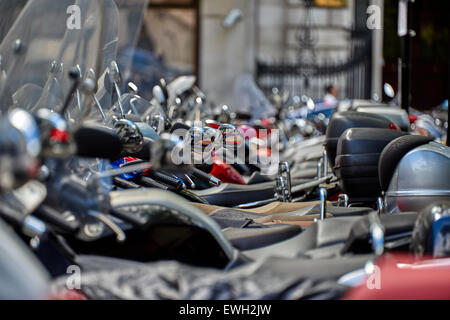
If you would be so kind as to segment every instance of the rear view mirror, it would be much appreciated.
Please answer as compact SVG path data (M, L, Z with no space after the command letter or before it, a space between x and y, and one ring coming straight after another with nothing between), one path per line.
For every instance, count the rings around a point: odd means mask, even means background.
M391 98L391 99L395 97L395 92L393 88L389 83L385 83L383 89L384 87L384 92L387 97Z

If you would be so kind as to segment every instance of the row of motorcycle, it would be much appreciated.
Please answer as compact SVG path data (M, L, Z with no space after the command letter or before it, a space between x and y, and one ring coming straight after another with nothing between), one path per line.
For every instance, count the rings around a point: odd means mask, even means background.
M98 0L29 0L0 44L0 295L0 299L359 299L450 298L450 149L444 143L449 119L442 106L429 115L375 102L352 100L325 110L307 96L292 96L274 88L271 96L272 112L262 117L254 114L262 100L250 101L251 106L213 106L191 76L181 76L169 82L162 79L153 88L151 97L144 98L129 72L131 62L120 55L121 49L133 47L148 2L144 1ZM79 28L67 26L67 8L81 11ZM15 6L13 0L2 1L5 11Z

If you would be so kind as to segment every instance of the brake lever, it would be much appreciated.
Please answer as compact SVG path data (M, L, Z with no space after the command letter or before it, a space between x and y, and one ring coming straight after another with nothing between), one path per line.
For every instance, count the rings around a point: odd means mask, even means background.
M116 234L116 240L119 242L123 242L127 239L125 233L120 226L113 221L104 214L100 212L93 210L88 210L88 214L102 222L103 224Z
M80 230L80 224L78 220L68 221L62 217L61 213L47 205L41 205L34 213L35 216L65 232L75 234Z

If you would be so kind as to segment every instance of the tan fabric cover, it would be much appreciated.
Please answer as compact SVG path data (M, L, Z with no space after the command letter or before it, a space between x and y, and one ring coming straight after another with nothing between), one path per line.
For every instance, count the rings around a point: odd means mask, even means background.
M271 214L291 212L298 210L315 205L320 204L320 201L311 201L307 202L294 202L290 203L286 202L273 202L269 204L260 207L249 209L243 209L235 208L242 211L247 212L258 214ZM214 211L225 208L224 207L205 204L197 203L191 203L200 209L207 214L212 214ZM332 204L328 202L328 206Z

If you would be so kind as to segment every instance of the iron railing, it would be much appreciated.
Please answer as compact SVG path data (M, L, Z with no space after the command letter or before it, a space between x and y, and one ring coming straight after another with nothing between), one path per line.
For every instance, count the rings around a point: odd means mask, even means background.
M324 94L324 87L330 84L337 86L340 92L340 98L361 99L370 99L372 47L371 35L367 33L352 32L352 37L350 53L350 58L346 61L337 61L319 65L302 64L301 62L285 61L267 61L257 60L257 80L259 85L266 94L270 94L271 90L275 87L282 90L287 90L293 95L301 95L305 94L315 99L320 99Z

